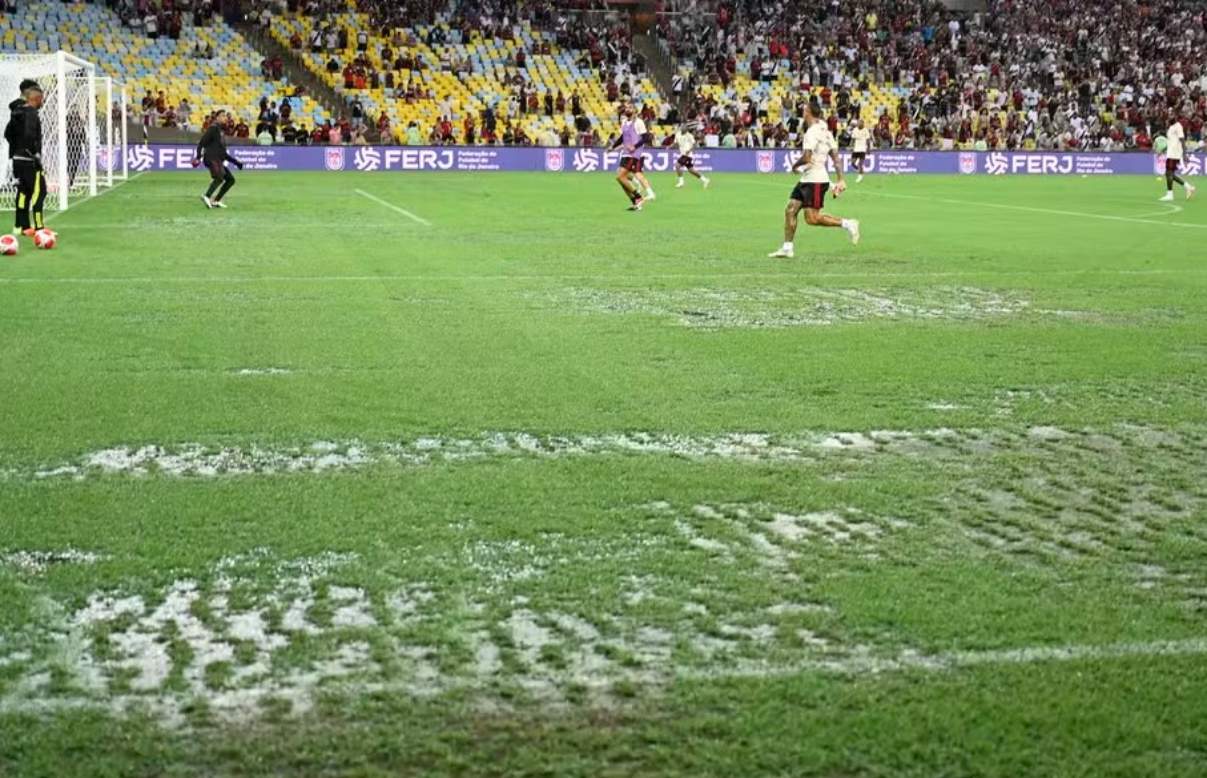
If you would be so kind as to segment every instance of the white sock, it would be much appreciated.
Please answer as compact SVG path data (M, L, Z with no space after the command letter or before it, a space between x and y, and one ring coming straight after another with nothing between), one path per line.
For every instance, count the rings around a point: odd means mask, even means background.
M682 175L678 175L677 178L677 182L681 184L683 181L683 177Z
M853 226L853 221L845 218L841 220L841 227L846 230L850 230Z
M792 242L784 242L783 247L782 245L782 250L787 251L791 251L795 248Z

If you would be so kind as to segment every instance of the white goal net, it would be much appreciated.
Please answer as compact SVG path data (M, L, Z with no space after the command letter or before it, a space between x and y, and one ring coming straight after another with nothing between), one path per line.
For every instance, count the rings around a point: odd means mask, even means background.
M65 210L70 204L97 194L98 186L109 186L125 177L126 115L125 88L111 78L98 76L94 64L61 51L53 54L0 54L0 115L6 124L9 117L8 104L20 97L19 84L24 79L36 80L43 90L45 99L40 112L42 127L42 159L47 187L46 210ZM16 191L6 142L0 136L0 209L14 206Z

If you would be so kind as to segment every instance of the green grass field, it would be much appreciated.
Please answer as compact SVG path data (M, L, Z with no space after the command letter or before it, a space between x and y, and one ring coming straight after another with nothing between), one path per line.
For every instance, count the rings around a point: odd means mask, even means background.
M718 176L708 191L655 175L660 197L640 214L626 213L618 187L606 175L314 175L244 173L223 213L202 208L203 175L149 174L53 219L61 246L0 261L0 776L188 775L645 776L1204 776L1207 767L1207 212L1197 200L1161 206L1153 178L871 177L828 207L863 221L863 243L852 248L841 231L801 228L793 262L765 258L778 244L790 176Z

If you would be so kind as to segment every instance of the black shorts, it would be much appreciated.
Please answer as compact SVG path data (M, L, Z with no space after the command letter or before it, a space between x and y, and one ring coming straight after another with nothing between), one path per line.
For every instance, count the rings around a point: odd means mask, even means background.
M622 169L630 171L632 173L639 173L643 171L643 159L639 157L626 156L621 158L619 164Z
M223 160L206 160L205 165L213 179L217 180L221 180L228 174Z
M1177 159L1166 158L1165 163L1166 174L1175 174L1179 168L1181 160Z
M823 206L825 195L829 188L829 183L802 183L797 184L792 191L790 199L800 202L806 208L821 210Z
M866 157L866 152L855 151L851 153L851 162L858 162L863 161Z
M694 160L690 154L684 154L679 157L675 163L677 167L688 169L692 169L694 166Z

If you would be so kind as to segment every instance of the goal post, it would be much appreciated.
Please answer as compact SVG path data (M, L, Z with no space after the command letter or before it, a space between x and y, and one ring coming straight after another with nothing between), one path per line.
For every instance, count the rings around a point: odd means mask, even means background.
M7 105L20 97L20 81L33 78L43 88L44 100L40 113L42 128L42 162L47 190L45 206L47 210L65 210L77 199L93 196L97 193L98 177L97 165L99 146L98 101L104 97L97 91L98 80L95 64L63 51L50 54L0 53L0 96L4 122L8 121ZM0 177L0 207L11 208L15 204L16 186L12 174L6 141L0 138L0 163L3 167Z
M112 187L116 182L127 179L126 146L127 142L126 111L127 92L125 84L118 79L106 75L94 77L96 130L96 174L98 187Z

